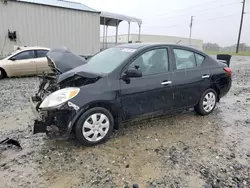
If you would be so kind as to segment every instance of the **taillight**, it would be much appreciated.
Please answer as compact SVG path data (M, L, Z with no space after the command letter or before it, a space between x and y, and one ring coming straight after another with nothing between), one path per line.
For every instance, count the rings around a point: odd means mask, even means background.
M232 71L229 67L225 67L224 70L225 71L231 76L232 75Z

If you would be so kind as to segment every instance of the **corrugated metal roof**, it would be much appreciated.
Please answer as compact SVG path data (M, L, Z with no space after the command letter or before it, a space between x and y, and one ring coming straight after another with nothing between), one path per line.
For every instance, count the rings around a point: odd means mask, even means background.
M67 1L59 0L17 0L15 1L30 3L44 5L58 7L70 9L85 11L91 12L95 12L99 13L100 12L87 6L83 4L76 2Z

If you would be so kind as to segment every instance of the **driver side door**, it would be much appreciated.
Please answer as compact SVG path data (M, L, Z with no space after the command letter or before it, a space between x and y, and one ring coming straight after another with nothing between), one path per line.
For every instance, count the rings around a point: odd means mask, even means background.
M140 55L133 60L126 70L129 69L137 68L141 69L142 73L142 77L133 78L129 78L129 83L121 79L120 81L121 93L121 102L125 117L128 119L143 115L151 114L165 110L171 110L173 106L173 102L172 97L173 88L171 84L171 74L169 71L169 66L168 49L163 47L151 50L150 50Z
M35 54L34 50L26 50L28 51L23 51L13 56L9 59L9 64L12 74L12 76L17 76L32 75L36 74L37 71L36 70L37 68L35 62Z

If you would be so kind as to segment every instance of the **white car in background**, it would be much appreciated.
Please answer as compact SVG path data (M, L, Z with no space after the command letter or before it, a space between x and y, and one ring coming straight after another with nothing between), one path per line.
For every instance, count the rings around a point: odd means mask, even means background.
M0 60L0 79L6 77L20 76L33 75L40 74L44 72L49 72L50 70L47 60L46 55L47 54L49 50L48 48L38 47L18 47L18 49L13 52L9 55L1 59Z

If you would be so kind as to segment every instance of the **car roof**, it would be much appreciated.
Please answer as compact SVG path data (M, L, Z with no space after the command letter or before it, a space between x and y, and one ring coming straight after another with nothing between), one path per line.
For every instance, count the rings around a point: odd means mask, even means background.
M49 48L36 46L29 47L25 46L20 46L19 48L18 46L16 50L22 50L20 51L27 50L38 50L36 49L45 50L51 50Z
M149 44L143 43L126 43L128 44L123 44L115 46L115 47L122 48L129 48L138 49L144 47L151 46Z
M115 47L120 48L128 48L139 49L152 47L169 46L176 48L182 48L184 49L198 52L204 55L207 55L202 51L200 50L195 48L192 46L187 46L176 44L171 44L165 43L167 44L161 43L129 43L127 44L123 44L115 46Z
M197 50L197 49L191 46L187 46L176 44L171 44L165 43L167 44L161 43L129 43L127 44L123 44L115 46L115 47L124 48L130 48L137 49L149 47L165 46L170 46L183 48L193 50Z

